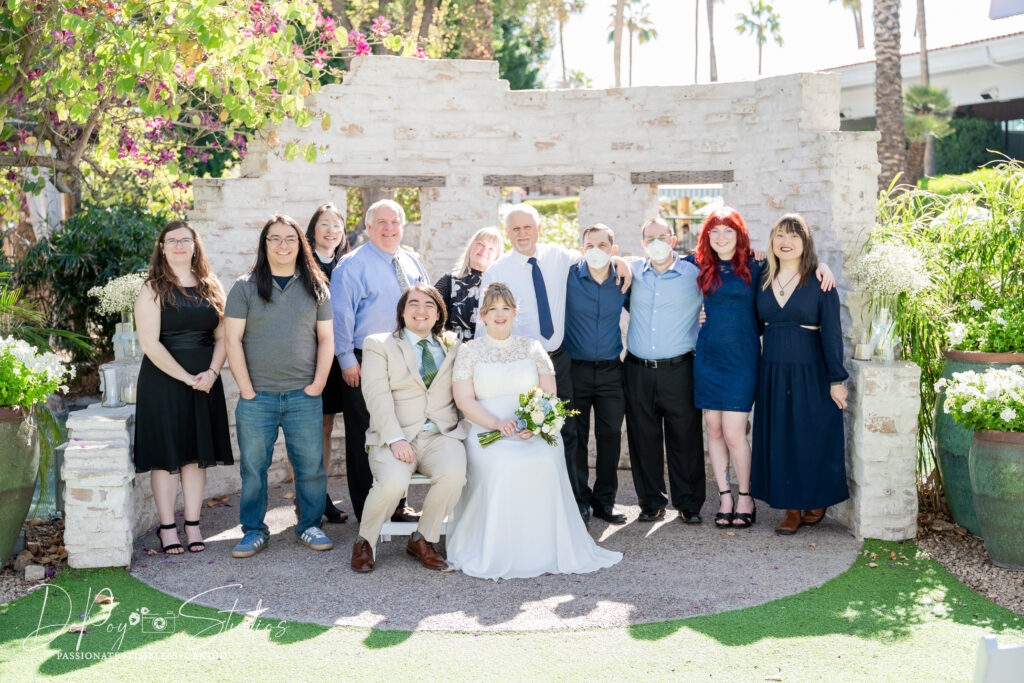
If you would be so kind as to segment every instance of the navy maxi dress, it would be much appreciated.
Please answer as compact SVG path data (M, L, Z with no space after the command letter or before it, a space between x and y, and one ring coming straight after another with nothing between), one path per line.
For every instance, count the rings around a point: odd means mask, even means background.
M704 298L706 321L701 327L697 338L694 369L694 397L696 407L701 409L738 412L749 412L753 405L757 383L760 345L755 299L760 280L761 264L752 259L748 261L751 277L749 285L734 273L730 262L719 263L720 286Z
M751 491L754 497L765 501L773 508L802 510L826 508L849 498L845 466L845 444L842 412L830 397L830 383L843 381L849 376L843 365L843 345L839 314L839 301L836 291L822 292L811 277L810 282L794 291L784 307L780 307L771 288L758 288L756 299L758 317L764 329L753 430ZM808 329L800 325L817 326L821 329Z

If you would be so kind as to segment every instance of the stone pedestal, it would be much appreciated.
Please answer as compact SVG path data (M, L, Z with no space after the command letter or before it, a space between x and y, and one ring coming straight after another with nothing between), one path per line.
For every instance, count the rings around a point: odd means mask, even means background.
M911 362L898 361L888 367L877 362L852 360L850 366L852 376L847 418L848 440L846 465L851 498L831 510L838 520L847 525L858 538L870 537L886 540L902 540L916 537L918 505L916 482L918 415L920 408L919 386L920 368Z

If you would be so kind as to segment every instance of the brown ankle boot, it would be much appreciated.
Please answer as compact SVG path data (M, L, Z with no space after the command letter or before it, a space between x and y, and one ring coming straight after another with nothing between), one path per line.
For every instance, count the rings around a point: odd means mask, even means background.
M824 507L820 509L806 510L802 512L802 525L807 526L813 525L821 522L825 515L826 510Z
M792 535L796 533L801 523L801 510L796 510L788 509L784 518L780 524L776 526L775 531L777 535Z

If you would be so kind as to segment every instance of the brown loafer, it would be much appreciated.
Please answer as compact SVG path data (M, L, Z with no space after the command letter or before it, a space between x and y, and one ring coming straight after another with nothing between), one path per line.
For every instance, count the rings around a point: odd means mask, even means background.
M826 511L825 507L820 509L808 510L803 511L801 524L805 526L815 525L823 520Z
M366 540L358 539L354 545L352 550L351 567L356 572L364 573L372 571L375 565L372 548Z
M423 566L429 569L440 570L447 569L448 565L443 558L436 550L431 543L421 536L420 540L414 540L410 536L406 549L408 554L418 559Z
M786 510L786 514L782 522L776 526L775 533L779 535L794 535L801 524L801 512L798 510Z

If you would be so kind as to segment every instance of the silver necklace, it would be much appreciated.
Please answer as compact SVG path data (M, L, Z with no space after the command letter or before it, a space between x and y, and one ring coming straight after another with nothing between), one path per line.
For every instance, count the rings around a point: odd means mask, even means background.
M799 271L791 277L784 285L780 283L778 277L776 278L776 282L779 282L779 296L785 296L786 294L785 288L789 286L793 281L796 277L800 275Z

